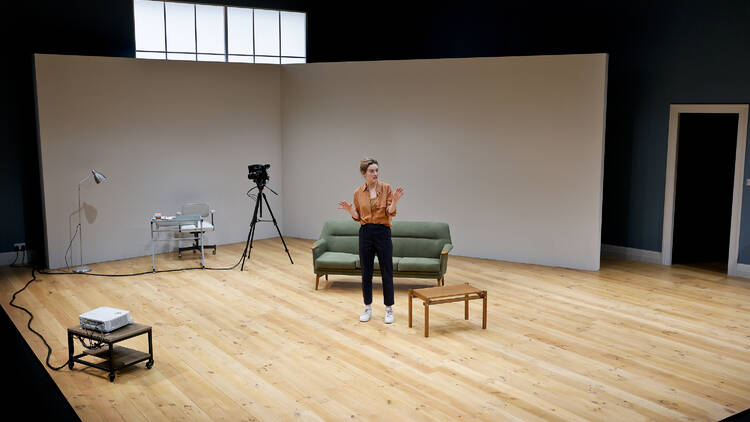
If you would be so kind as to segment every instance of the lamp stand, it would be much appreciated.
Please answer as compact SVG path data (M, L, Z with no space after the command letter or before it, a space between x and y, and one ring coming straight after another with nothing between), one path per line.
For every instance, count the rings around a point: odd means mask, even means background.
M81 215L83 211L81 207L81 184L87 180L91 176L88 176L79 183L78 188L78 203L79 225L79 237L80 255L81 265L73 269L73 272L78 273L86 273L91 271L91 267L84 266L83 253L82 244L83 246L82 223Z

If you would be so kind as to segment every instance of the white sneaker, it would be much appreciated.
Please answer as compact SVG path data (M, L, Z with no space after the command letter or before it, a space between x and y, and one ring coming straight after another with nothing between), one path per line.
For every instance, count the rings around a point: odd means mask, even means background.
M384 319L384 321L386 324L390 324L394 322L394 316L392 308L386 308Z
M360 316L360 322L368 322L370 319L372 315L372 308L365 308L365 309L361 315Z

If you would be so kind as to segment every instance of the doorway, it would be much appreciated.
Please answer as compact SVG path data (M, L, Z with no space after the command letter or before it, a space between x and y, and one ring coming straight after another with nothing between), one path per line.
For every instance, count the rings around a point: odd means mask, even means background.
M726 273L729 254L729 242L737 132L738 114L712 113L680 113L678 124L678 140L675 191L675 202L672 259L672 264L683 264Z
M662 263L666 265L683 264L701 267L736 275L737 267L740 213L748 113L748 105L671 105L670 115L664 221L662 243Z

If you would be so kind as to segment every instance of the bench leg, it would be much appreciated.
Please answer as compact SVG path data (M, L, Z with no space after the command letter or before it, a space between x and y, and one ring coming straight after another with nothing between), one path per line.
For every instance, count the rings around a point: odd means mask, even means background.
M465 295L465 320L468 320L469 318L469 302L468 295Z
M425 337L429 337L429 303L426 302L424 303L425 311Z
M483 323L482 328L486 330L487 324L487 292L483 290Z
M412 326L412 300L413 302L412 290L409 290L408 295L408 327L411 328Z

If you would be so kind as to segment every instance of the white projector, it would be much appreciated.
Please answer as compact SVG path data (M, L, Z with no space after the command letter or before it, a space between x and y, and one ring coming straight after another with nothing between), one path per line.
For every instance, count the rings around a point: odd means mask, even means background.
M108 307L100 307L79 315L81 327L86 329L93 330L100 332L110 332L129 324L133 322L129 311Z

